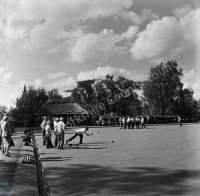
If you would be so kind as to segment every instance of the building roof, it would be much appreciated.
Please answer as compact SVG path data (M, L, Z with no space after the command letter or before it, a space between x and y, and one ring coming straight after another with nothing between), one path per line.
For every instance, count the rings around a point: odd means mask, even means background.
M86 110L78 104L72 100L70 99L49 99L35 114L35 115L42 116L46 116L61 115L78 114L86 114L88 113L87 110Z

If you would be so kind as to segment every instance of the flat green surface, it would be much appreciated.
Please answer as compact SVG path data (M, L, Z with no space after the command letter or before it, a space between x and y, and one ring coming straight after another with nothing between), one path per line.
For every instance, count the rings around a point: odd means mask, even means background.
M121 130L116 127L108 127L90 128L89 133L94 132L93 136L84 136L83 145L77 146L79 140L78 136L72 143L72 146L65 145L65 150L51 149L46 149L45 146L39 145L39 150L52 196L61 196L70 195L70 196L87 195L91 196L102 195L183 195L187 196L200 195L200 124L188 124L181 127L176 126L178 125L151 126L147 129L133 130ZM65 139L71 137L74 132L73 130L66 130ZM40 131L36 134L36 138L40 144L42 133Z

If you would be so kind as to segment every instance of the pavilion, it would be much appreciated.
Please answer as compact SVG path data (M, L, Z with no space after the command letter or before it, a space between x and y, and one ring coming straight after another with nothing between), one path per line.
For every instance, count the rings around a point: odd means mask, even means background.
M40 125L44 116L47 116L48 119L52 121L57 117L63 117L65 122L65 123L70 122L72 122L74 118L75 117L80 119L81 114L82 116L88 114L88 111L86 110L77 103L75 102L70 98L65 98L63 99L50 99L35 113L36 119L36 125ZM87 123L87 119L84 121L76 121L76 125L79 125Z

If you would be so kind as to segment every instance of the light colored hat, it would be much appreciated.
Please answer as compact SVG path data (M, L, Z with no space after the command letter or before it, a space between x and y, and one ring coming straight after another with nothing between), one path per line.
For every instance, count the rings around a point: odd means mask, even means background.
M59 121L59 118L56 118L55 121Z
M60 120L64 120L63 116L62 118L61 116Z
M49 126L51 123L51 121L48 120L47 123Z

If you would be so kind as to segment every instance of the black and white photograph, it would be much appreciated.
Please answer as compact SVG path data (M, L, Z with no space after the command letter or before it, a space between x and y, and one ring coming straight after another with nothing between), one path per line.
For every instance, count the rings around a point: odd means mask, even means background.
M200 196L200 0L0 0L0 196L176 196Z

